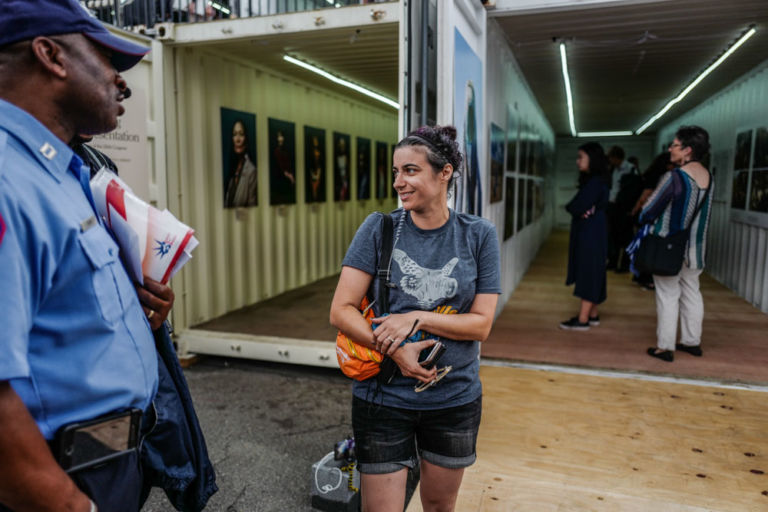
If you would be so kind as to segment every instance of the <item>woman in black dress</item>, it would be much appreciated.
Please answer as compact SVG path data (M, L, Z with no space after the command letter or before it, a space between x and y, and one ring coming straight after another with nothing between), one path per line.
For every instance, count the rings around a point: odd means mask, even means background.
M609 164L602 147L598 143L590 142L578 147L577 166L579 170L579 190L573 199L566 205L566 209L572 216L570 235L568 270L566 285L575 284L574 295L582 299L579 314L561 323L560 328L570 330L587 330L592 326L599 325L598 305L606 300L607 223L605 209L608 203L609 179Z

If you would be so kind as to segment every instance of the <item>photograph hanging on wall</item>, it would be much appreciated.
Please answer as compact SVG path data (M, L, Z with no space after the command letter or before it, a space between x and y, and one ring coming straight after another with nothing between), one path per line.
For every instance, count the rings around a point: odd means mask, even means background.
M505 135L504 131L498 126L491 122L490 161L491 159L490 172L490 202L493 203L501 201L503 197L504 157Z
M753 170L750 191L750 211L761 212L763 213L768 212L768 170Z
M333 137L334 192L334 201L346 201L350 200L351 167L350 164L350 135L334 132Z
M534 220L540 219L543 215L545 206L544 197L544 183L538 180L535 184L535 199Z
M525 184L527 180L518 176L516 184L516 198L515 202L517 206L516 211L517 214L516 219L516 233L518 233L526 226L525 209L525 193L526 189Z
M752 138L752 130L737 133L734 161L734 170L748 169L750 162Z
M258 206L258 176L256 164L256 114L220 107L221 127L222 168L223 186L223 202L224 208Z
M515 228L514 220L515 212L515 177L505 177L505 191L504 232L504 240L506 240L513 236Z
M295 169L296 165L295 144L295 123L269 118L268 122L270 179L270 205L296 204L296 174Z
M746 209L747 201L747 190L749 171L747 170L742 170L738 171L734 171L733 178L733 182L731 202L731 208L740 209Z
M535 200L535 185L534 180L529 179L526 184L527 188L526 199L526 225L532 223L536 220L534 216Z
M326 201L326 153L325 130L308 126L304 126L304 133L305 157L305 194L307 203L318 203Z
M376 172L375 181L376 199L383 199L389 197L389 178L391 175L391 171L388 164L388 144L385 142L375 142L375 152Z
M763 127L756 130L755 136L754 153L752 168L756 170L759 169L768 169L768 128Z
M517 169L518 130L517 110L512 107L508 107L507 135L506 170L510 172L515 172Z
M482 116L483 110L483 63L461 34L459 30L455 28L454 67L454 122L457 129L457 139L465 159L464 171L456 181L454 193L456 211L482 216L482 189L480 163L480 149L485 147L481 137L484 124Z
M363 200L371 198L371 143L370 139L357 137L356 141L357 149L357 198Z
M520 152L519 161L518 172L521 174L528 174L528 167L529 141L527 133L525 129L521 135L519 147Z

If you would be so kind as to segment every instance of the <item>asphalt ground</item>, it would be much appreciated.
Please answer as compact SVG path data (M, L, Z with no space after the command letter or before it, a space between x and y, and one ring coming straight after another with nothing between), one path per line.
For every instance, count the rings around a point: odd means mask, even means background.
M313 482L312 464L333 450L335 443L351 435L351 382L339 370L212 357L204 357L185 373L216 472L219 491L209 500L206 511L237 512L295 512L312 511L310 493ZM142 510L146 512L175 511L161 490L155 489Z

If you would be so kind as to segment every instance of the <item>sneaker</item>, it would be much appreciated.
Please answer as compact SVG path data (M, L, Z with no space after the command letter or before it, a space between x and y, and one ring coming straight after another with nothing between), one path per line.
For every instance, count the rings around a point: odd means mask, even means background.
M703 355L703 352L699 345L693 346L680 344L676 344L676 350L684 351L694 356L699 357Z
M597 316L588 318L588 322L590 326L599 326L600 324L600 318L598 314Z
M560 329L569 330L586 331L590 329L590 322L580 323L578 317L572 317L572 318L559 324Z

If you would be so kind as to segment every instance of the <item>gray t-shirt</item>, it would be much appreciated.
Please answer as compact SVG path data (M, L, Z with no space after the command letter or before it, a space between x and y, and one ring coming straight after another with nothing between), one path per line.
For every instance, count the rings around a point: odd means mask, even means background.
M446 314L468 313L477 293L500 293L500 252L495 227L487 220L476 216L450 211L450 218L442 227L432 230L422 230L414 225L409 216L400 209L393 212L395 238L391 266L391 282L398 286L389 292L390 314L404 313L418 309ZM418 380L404 377L398 372L391 382L377 390L376 377L354 382L353 393L356 397L392 407L428 410L464 405L478 398L483 393L479 377L479 342L472 340L453 340L440 338L446 345L446 351L438 363L438 369L450 364L453 370L434 386L421 393L413 392ZM356 268L375 276L380 253L382 214L376 213L370 215L359 228L341 265ZM370 297L377 297L378 280L374 277ZM375 303L374 310L378 317L381 313Z

